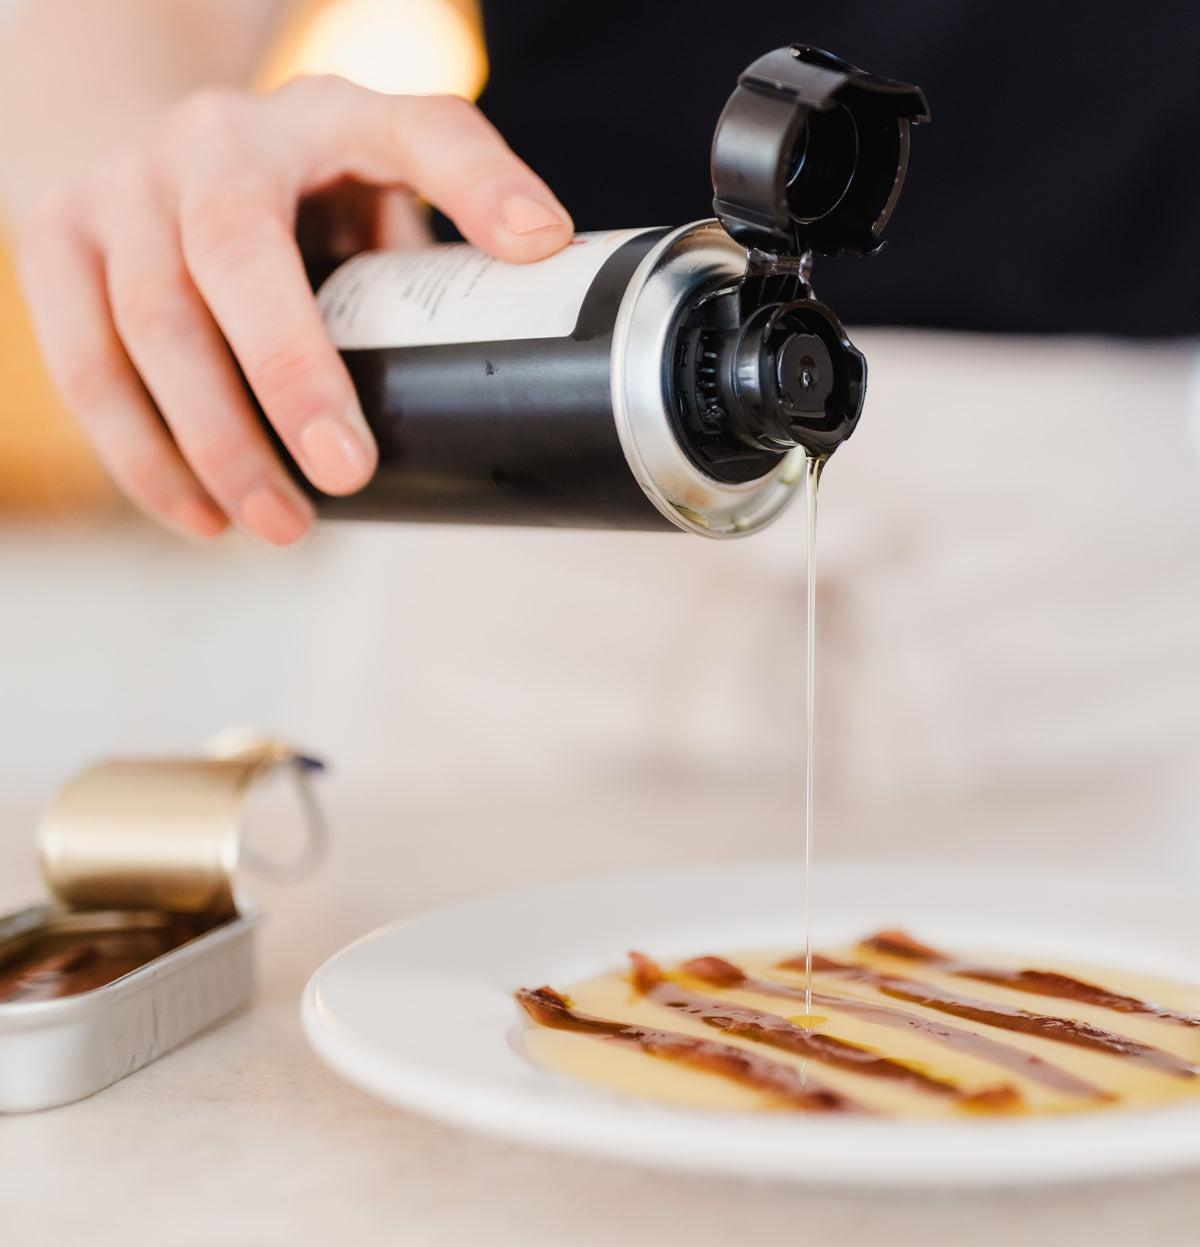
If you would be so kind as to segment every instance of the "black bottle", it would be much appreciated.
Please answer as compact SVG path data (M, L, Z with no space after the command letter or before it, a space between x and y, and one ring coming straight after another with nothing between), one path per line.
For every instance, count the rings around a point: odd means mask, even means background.
M345 358L380 450L379 471L358 495L319 499L319 510L330 517L415 521L687 530L713 537L748 535L775 519L798 492L805 455L827 456L853 432L863 405L867 369L835 315L814 298L809 279L812 252L871 254L896 203L906 170L910 124L929 118L924 95L914 87L869 75L821 51L795 45L764 55L743 73L716 126L712 155L715 219L675 229L644 229L582 235L556 256L532 265L508 265L464 244L358 255L323 282L317 299L332 339Z

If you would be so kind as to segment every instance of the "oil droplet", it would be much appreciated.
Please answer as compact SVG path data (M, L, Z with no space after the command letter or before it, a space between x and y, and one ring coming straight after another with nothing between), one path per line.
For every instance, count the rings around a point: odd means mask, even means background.
M802 1015L791 1016L787 1018L788 1021L797 1026L807 1029L814 1029L822 1025L828 1021L828 1018L822 1016L809 1014L800 1014Z

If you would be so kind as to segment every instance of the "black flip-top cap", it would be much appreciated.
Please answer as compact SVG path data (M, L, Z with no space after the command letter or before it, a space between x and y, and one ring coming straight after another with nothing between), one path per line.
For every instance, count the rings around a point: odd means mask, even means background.
M868 254L881 248L880 236L896 204L907 168L909 124L930 119L925 96L918 87L870 75L827 53L799 44L769 52L744 71L718 122L712 149L713 210L727 232L743 246L774 254L800 254L810 249L827 255Z

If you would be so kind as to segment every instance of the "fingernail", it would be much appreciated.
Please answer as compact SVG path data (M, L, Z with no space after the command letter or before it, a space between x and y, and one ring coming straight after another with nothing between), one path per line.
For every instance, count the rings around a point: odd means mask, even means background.
M553 227L563 227L567 223L563 214L544 203L522 195L514 195L506 200L501 210L502 220L511 233L524 235Z
M300 443L307 467L315 484L324 491L336 494L348 493L362 487L370 477L376 460L373 451L341 420L329 417L322 417L308 424L300 434Z
M216 537L227 528L228 522L224 514L205 498L189 497L178 503L172 513L176 523L192 535L206 539Z
M255 536L271 544L281 546L293 544L307 531L311 518L311 514L289 499L275 486L262 486L247 497L240 508L240 518L243 526Z

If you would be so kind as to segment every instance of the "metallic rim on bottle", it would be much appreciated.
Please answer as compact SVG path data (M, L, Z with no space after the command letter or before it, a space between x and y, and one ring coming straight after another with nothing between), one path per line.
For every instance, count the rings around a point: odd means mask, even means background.
M669 415L669 354L678 308L699 290L742 277L747 255L714 220L695 223L668 234L645 258L629 283L614 325L612 352L612 403L617 432L631 470L653 505L680 529L715 538L741 537L760 530L776 520L797 494L804 482L804 453L798 448L782 456L779 465L763 476L741 484L718 481L694 464L680 445Z

